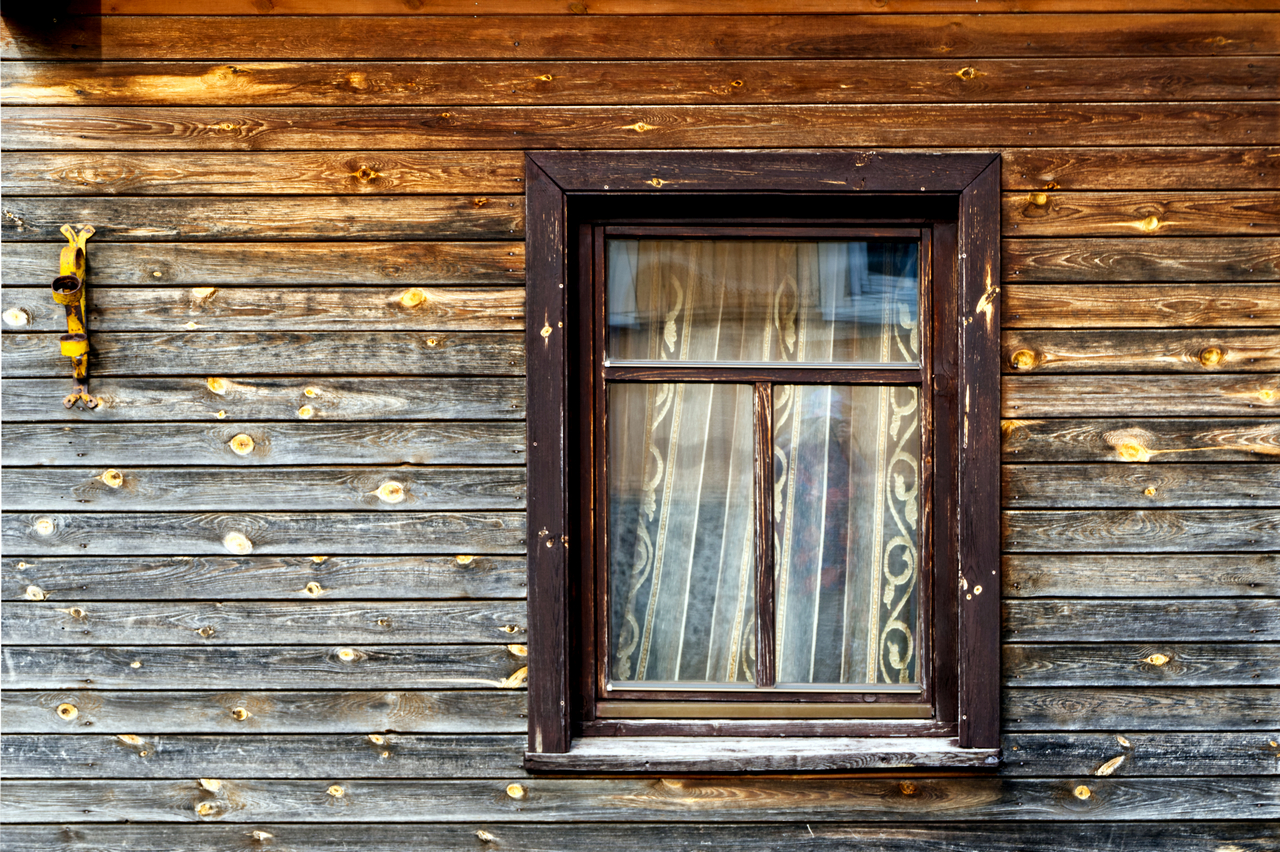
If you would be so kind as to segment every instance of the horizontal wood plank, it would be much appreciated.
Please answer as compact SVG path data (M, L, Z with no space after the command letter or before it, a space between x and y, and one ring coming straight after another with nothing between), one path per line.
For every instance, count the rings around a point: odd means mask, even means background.
M1003 152L1002 187L1008 191L1089 190L1173 190L1177 191L1267 189L1280 188L1280 148L1272 147L1182 147L1142 146L1110 149L1010 149Z
M1198 101L1251 100L1280 85L1280 65L1253 57L1217 57L1061 59L1050 64L1038 59L982 59L967 63L944 59L739 61L587 62L238 62L233 64L201 62L11 62L0 91L2 105L84 106L105 105L158 106L292 105L299 106L747 104Z
M1005 732L1094 731L1109 733L1126 730L1196 731L1255 731L1280 726L1280 689L1260 687L1227 687L1205 688L1170 686L1109 688L1086 687L1050 688L1006 687L1002 689L1002 728Z
M1094 373L1273 372L1280 370L1280 330L1134 330L1010 330L1002 333L1001 344L1004 371L1015 373Z
M1203 598L1245 596L1280 597L1280 554L1215 554L1209 555L1151 554L1007 554L1002 561L1003 594L1007 597L1030 597L1076 596L1130 598L1195 596Z
M1006 418L1078 417L1130 417L1138 413L1144 417L1210 416L1233 417L1275 417L1280 408L1280 375L1215 375L1140 376L1068 375L1006 375L1001 380L1002 416Z
M1153 642L1142 644L1123 643L1073 644L1006 644L1002 650L1002 673L1006 686L1063 687L1090 686L1104 688L1162 684L1172 686L1280 686L1280 646L1273 644L1193 644L1174 642Z
M412 691L375 688L371 691L228 690L225 683L212 692L179 687L163 691L71 689L47 691L5 690L3 697L6 733L51 734L149 734L158 735L209 734L244 735L279 734L423 733L526 734L526 696L522 691L481 689Z
M433 375L521 376L524 372L525 347L522 333L484 332L285 331L235 332L184 331L176 333L139 333L125 332L94 334L91 339L90 376L184 375L216 373L227 376L260 375ZM6 334L0 337L4 377L60 377L68 374L68 359L59 352L59 334Z
M449 378L299 378L231 379L213 378L109 379L92 381L90 388L99 405L91 410L63 408L62 399L72 386L47 379L8 379L3 386L3 416L6 421L213 421L217 420L360 421L479 419L518 419L524 417L524 379L481 377Z
M934 57L1177 56L1280 54L1280 24L1267 14L1030 14L1002 15L914 15L656 16L524 16L480 17L416 16L409 27L401 16L367 16L354 28L338 17L62 16L33 25L6 20L0 32L0 57L7 59L271 59L648 59L757 57L775 59Z
M1005 12L1140 12L1197 11L1204 12L1278 10L1275 4L1266 0L1110 0L921 0L718 0L706 0L694 9L679 0L597 0L589 6L556 0L439 0L417 8L400 0L274 0L267 9L252 0L225 0L219 12L226 15L467 15L626 15L797 14L878 13L882 14L958 12L987 14ZM209 10L207 4L193 0L67 0L66 11L71 14L134 15L173 15L206 14Z
M1008 552L1203 552L1209 551L1250 552L1271 552L1280 538L1280 512L1237 509L1083 510L1007 510L1002 513L1003 548Z
M340 285L363 284L402 285L454 283L490 284L523 282L523 242L444 242L330 243L267 243L175 244L111 243L89 246L89 286L150 284L172 286L241 284L280 285L335 284ZM51 244L15 243L7 246L0 268L8 285L35 285L49 277Z
M222 647L212 648L167 647L23 647L8 645L3 649L5 689L65 690L87 688L112 690L185 689L225 690L228 683L235 683L238 689L437 689L516 688L524 686L525 646L410 645Z
M1006 284L1002 289L1002 323L1007 328L1077 328L1083 323L1111 328L1230 327L1273 327L1280 323L1280 286L1269 284L1173 284L1161 285L1121 284L1106 286L1073 283L1036 285Z
M1006 281L1025 283L1036 282L1203 282L1226 281L1244 282L1280 280L1280 240L1260 237L1225 239L1176 237L1135 237L1125 238L1006 240L1002 242L1002 275Z
M184 600L202 596L219 600L319 599L344 600L495 598L524 598L527 573L524 557L474 555L461 552L454 556L320 556L292 557L244 556L168 557L36 557L3 559L3 600L100 601Z
M1007 734L1002 739L1002 774L1006 776L1058 776L1063 775L1105 777L1181 775L1185 776L1242 775L1263 776L1280 774L1280 761L1275 747L1269 744L1278 738L1275 731L1230 736L1214 733L1189 733L1051 734Z
M1154 809L1168 819L1277 819L1280 782L1272 778L1186 778L1174 783L1161 779L1089 778L1087 799L1072 794L1084 779L917 778L909 784L895 779L809 778L607 779L521 779L517 797L508 793L510 778L476 781L341 780L342 801L334 806L329 789L337 779L295 780L224 780L216 794L200 787L197 781L9 781L0 792L10 823L55 822L73 823L135 821L164 822L218 821L243 823L283 820L374 822L541 821L729 822L746 819L768 822L791 821L801 806L809 820L850 819L926 822L965 820L1106 821L1149 817Z
M1177 464L1206 461L1243 462L1274 462L1280 454L1280 423L1249 419L1197 418L1175 419L1126 418L1122 419L1006 420L1001 423L1004 462L1144 462Z
M1002 498L1006 507L1022 509L1035 508L1196 508L1207 504L1217 507L1251 507L1280 509L1280 465L1186 464L1157 466L1103 464L1083 465L1067 464L1039 465L1007 464L1002 467Z
M1208 235L1255 236L1280 234L1280 202L1275 193L1264 192L1210 193L1185 191L1092 193L1041 191L1003 193L1001 229L1004 237L1172 236L1204 236Z
M527 632L523 601L411 602L356 602L302 601L276 602L87 603L74 598L56 602L9 601L4 610L3 627L7 643L26 645L216 645L391 642L431 644L488 644L525 641Z
M266 555L351 554L404 554L459 553L519 554L526 550L523 512L431 512L413 511L389 513L363 512L226 513L154 512L86 514L50 513L7 513L0 521L4 551L12 555L85 555L89 552L102 555L159 555L246 554L250 551Z
M1280 642L1280 607L1274 599L1198 599L1187 597L1178 599L1143 600L1011 599L1004 601L1002 627L1005 640L1018 643L1041 642L1102 643L1144 641L1200 642ZM1080 576L1079 585L1086 585L1088 579Z
M165 199L33 197L5 198L0 223L0 234L7 242L59 240L59 228L65 223L93 224L93 248L116 241L170 242L175 241L294 240L516 240L524 236L523 205L519 198L474 195L382 198L260 198L240 196Z

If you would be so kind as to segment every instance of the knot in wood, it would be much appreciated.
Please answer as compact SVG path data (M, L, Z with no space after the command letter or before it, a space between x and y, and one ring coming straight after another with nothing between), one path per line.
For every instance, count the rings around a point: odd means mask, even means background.
M400 304L407 308L413 308L423 303L427 297L427 293L420 288L411 288L403 293L399 298Z
M221 790L222 782L218 779L212 779L202 778L197 781L200 788L208 792L217 793Z
M328 787L327 791L328 795L334 798L341 798L345 796L345 790L341 785L333 784Z
M3 317L5 324L14 327L20 327L28 325L31 319L30 313L24 309L20 308L11 308L3 312Z
M1015 369L1022 370L1032 369L1036 364L1038 359L1034 351L1027 349L1019 349L1013 353L1010 359L1011 366Z
M29 585L26 589L24 595L25 599L37 602L46 600L47 596L45 592L40 587L33 585Z
M376 493L378 497L382 502L390 504L396 504L404 501L406 495L404 487L402 483L394 481L387 481L378 488Z
M252 552L253 548L253 544L249 538L242 533L234 531L226 534L223 540L224 547L230 552L237 555L246 555Z
M120 472L114 469L108 469L101 474L98 478L104 483L113 489L122 487L124 481L124 477Z
M899 782L899 790L903 796L913 796L919 791L915 783L908 781Z
M265 831L259 830L253 830L250 835L255 842L266 842L273 838L273 835Z
M51 518L45 517L41 517L34 520L33 528L38 535L45 536L51 535L55 530L55 523Z
M252 715L245 707L235 707L230 712L230 714L235 721L244 721Z
M380 176L379 172L368 166L362 165L352 173L360 182L367 183L374 180Z
M1090 789L1084 785L1078 785L1073 789L1073 794L1077 799L1086 800L1091 797L1092 794Z
M348 647L338 648L335 655L340 661L348 663L356 661L360 655L356 650Z
M1162 667L1170 661L1170 657L1161 653L1154 653L1143 659L1142 662L1158 667Z
M506 788L506 792L509 797L519 800L526 798L527 794L527 788L520 784L516 783L511 783Z
M1199 355L1199 359L1202 365L1206 367L1212 367L1218 365L1223 360L1224 354L1222 350L1215 346L1210 346L1203 349Z
M243 456L252 452L255 446L254 438L244 433L239 433L230 440L229 445L232 450L235 454Z
M310 419L314 414L314 410L311 406L303 405L297 411L297 416L301 419Z
M461 565L465 565L471 563L475 557L471 555L459 555L455 557L457 563Z
M201 802L196 806L195 810L198 815L202 817L212 816L217 814L218 810L217 806L211 802Z
M307 583L304 589L305 593L314 597L317 597L325 593L325 590L318 582L312 581Z
M227 383L225 379L218 377L209 377L206 382L208 389L212 392L219 395L225 395L227 388Z
M967 66L955 72L954 76L955 76L963 81L969 81L974 79L979 76L985 76L984 72L980 72L975 68L971 66Z
M62 719L67 721L74 720L78 715L78 708L74 705L70 703L60 703L54 712Z
M1029 200L1031 204L1038 206L1045 206L1048 202L1048 197L1046 193L1040 192L1036 192L1029 195Z

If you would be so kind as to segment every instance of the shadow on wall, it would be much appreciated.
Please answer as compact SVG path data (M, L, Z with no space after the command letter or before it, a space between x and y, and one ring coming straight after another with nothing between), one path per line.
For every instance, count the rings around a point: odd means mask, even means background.
M101 17L97 16L103 3L98 0L51 0L45 2L15 1L5 4L2 14L4 27L2 43L5 58L40 59L53 57L92 60L101 59Z

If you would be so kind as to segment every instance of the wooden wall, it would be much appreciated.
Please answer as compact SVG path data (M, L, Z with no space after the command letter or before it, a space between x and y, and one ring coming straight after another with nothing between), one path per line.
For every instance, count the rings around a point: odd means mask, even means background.
M156 13L202 11L196 2L77 0L55 20L5 18L0 36L3 82L3 765L8 850L672 850L1275 850L1280 811L1280 228L1280 3L1257 0L946 0L704 0L694 17L669 0L224 0L217 18ZM1004 479L1004 766L997 775L530 779L519 767L525 727L523 264L522 150L539 148L841 147L1003 152ZM95 412L64 410L70 370L56 343L63 322L48 294L64 221L98 228L89 245Z

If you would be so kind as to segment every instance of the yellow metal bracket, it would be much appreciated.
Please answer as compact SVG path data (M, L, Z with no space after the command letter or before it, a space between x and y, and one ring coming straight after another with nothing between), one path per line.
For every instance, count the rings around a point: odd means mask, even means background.
M60 275L52 281L52 295L55 302L64 306L67 320L68 333L60 337L61 353L72 359L77 384L74 392L64 399L64 406L69 409L79 403L91 409L98 405L98 400L87 393L89 345L86 306L86 242L96 231L89 225L78 232L70 225L62 225L61 232L69 240L69 245L62 248L60 256Z

